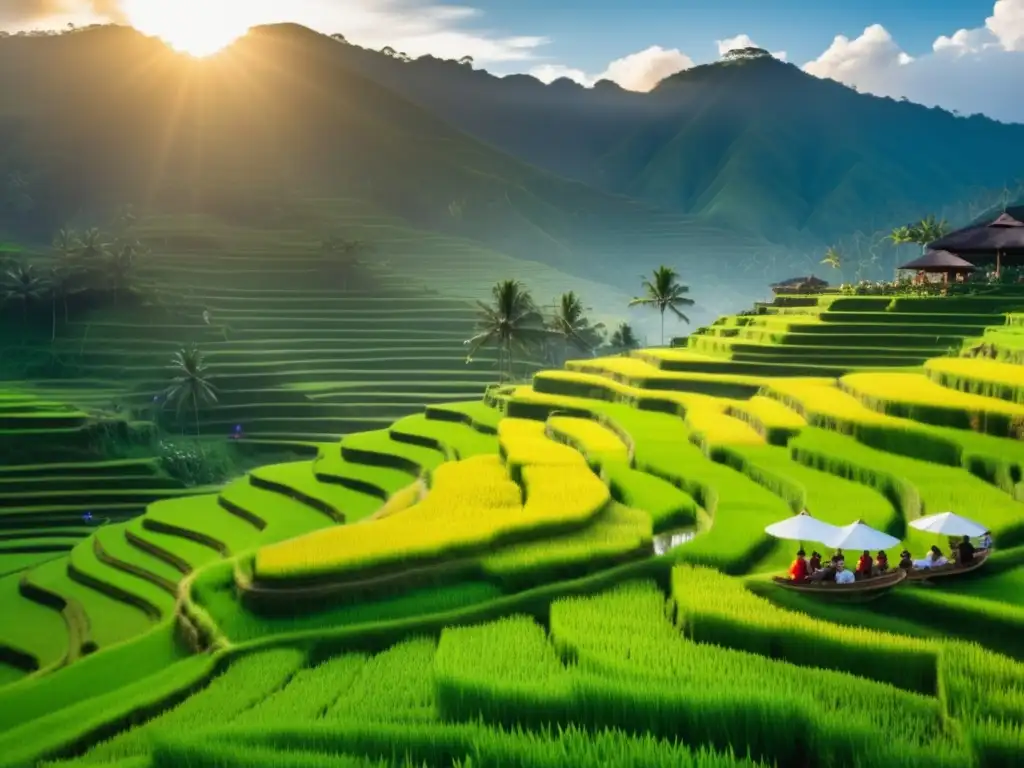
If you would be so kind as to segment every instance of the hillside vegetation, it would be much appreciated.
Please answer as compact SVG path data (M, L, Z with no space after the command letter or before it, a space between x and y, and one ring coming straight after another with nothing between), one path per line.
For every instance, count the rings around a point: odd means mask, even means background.
M825 246L858 231L884 231L950 205L953 219L970 215L953 204L972 202L982 189L1000 190L1024 178L1024 163L1016 149L1024 140L1024 128L976 116L962 119L942 110L860 94L834 81L817 79L768 56L703 65L669 77L648 94L627 92L606 80L589 89L563 78L547 86L528 76L497 77L458 63L426 57L409 62L351 45L342 45L346 60L362 72L477 137L548 170L695 217L760 235L773 241L806 248Z
M711 766L803 765L810 759L833 766L1012 766L1024 745L1021 580L1024 378L1015 362L946 354L911 338L940 336L954 351L991 343L1008 350L1024 297L844 297L833 295L785 299L719 322L681 346L578 361L490 391L483 400L437 404L378 429L319 444L315 456L260 467L215 492L157 502L126 526L106 526L62 557L7 576L2 613L22 619L4 626L0 707L0 766L136 766L676 765ZM895 536L916 553L943 541L906 525L922 515L951 510L985 522L998 550L974 578L898 587L871 604L834 604L779 590L766 578L791 560L790 547L766 536L763 527L803 509L835 525L859 519Z
M763 238L666 212L535 168L463 133L421 107L351 69L337 42L304 28L287 25L257 29L217 57L199 62L171 52L161 43L125 28L105 27L49 37L13 37L0 40L0 166L19 193L0 206L0 222L16 234L41 240L76 217L97 217L126 200L146 214L199 213L258 231L267 226L305 231L335 229L350 216L350 202L411 229L453 237L476 248L542 264L582 279L618 285L663 260L684 260L688 276L718 286L729 264L745 261L772 249ZM754 286L753 279L732 284L733 292Z

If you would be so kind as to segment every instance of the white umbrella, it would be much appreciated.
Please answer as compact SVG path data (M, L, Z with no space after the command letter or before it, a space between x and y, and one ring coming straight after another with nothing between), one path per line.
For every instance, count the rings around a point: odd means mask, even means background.
M836 534L840 530L835 526L818 520L805 511L782 521L770 525L765 528L765 532L774 537L789 540L800 541L823 542L825 538Z
M857 521L847 526L835 529L835 533L821 542L836 549L862 550L884 550L898 545L900 541L896 538L868 526L861 521Z
M966 535L972 537L981 537L988 529L980 524L951 512L944 512L915 520L909 523L911 527L929 533L957 536Z

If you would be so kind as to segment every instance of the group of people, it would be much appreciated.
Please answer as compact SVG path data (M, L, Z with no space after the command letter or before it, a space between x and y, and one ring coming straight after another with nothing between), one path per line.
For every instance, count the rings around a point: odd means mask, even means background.
M789 571L790 579L796 582L834 581L840 584L852 583L859 578L865 578L887 572L889 565L886 553L880 550L873 559L869 550L863 551L854 570L847 570L845 562L845 556L841 549L837 549L827 565L822 563L822 556L818 551L813 551L810 558L806 558L806 552L802 549L797 552L797 556Z
M864 550L859 557L853 571L846 568L845 556L841 549L837 549L827 564L822 564L822 554L813 550L809 559L801 548L789 570L789 578L795 582L809 582L832 581L838 584L847 584L887 573L891 569L885 551L879 551L873 558L869 550ZM904 570L934 568L953 563L959 566L967 566L973 563L977 555L991 548L991 536L987 531L976 547L966 535L959 540L951 539L951 559L946 557L938 546L932 546L925 558L914 560L909 550L902 550L897 567Z

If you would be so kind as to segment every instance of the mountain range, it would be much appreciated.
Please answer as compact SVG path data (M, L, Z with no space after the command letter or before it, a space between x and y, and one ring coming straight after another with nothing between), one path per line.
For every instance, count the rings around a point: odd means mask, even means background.
M42 242L67 221L88 219L124 201L159 214L201 213L254 229L275 220L313 239L345 225L342 201L356 201L422 231L443 233L632 292L642 271L671 262L690 283L738 302L763 293L765 283L816 267L824 247L857 231L875 232L994 192L1024 175L1024 127L863 95L766 56L701 66L670 77L648 94L628 92L607 81L587 89L564 79L547 85L527 76L496 77L466 65L428 57L409 62L354 46L292 24L256 28L216 58L193 61L128 28L109 26L50 36L0 38L0 235ZM709 315L729 307L706 306Z
M835 81L820 79L766 54L736 58L683 71L662 81L649 93L629 92L606 80L589 89L565 78L547 85L527 75L500 78L455 62L428 57L407 61L346 44L341 52L354 68L480 139L538 166L599 188L753 233L790 246L814 246L835 241L858 229L885 229L977 196L980 190L1013 187L1024 177L1024 125L1006 125L981 116L959 117L943 110L859 93Z

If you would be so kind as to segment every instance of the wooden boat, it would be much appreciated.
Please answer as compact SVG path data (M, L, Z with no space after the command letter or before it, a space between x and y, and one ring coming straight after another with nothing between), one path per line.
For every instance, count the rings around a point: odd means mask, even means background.
M991 554L991 549L977 555L969 566L963 567L953 563L934 568L918 569L912 569L908 572L907 581L912 582L928 582L937 579L960 576L975 571L983 566Z
M805 594L830 598L857 600L867 600L880 596L906 579L907 573L899 568L885 574L857 581L849 584L838 584L830 581L812 582L808 581L796 582L784 577L774 577L773 581L775 585L788 590Z

